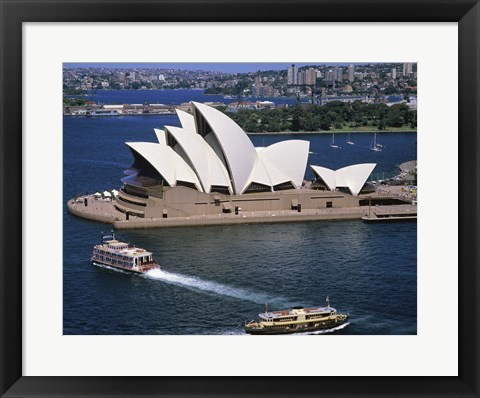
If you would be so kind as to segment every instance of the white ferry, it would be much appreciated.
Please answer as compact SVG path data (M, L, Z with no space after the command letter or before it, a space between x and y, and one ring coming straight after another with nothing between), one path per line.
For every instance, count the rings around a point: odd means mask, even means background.
M97 109L89 112L87 112L87 116L93 117L100 116L118 116L122 115L122 112L118 110L114 109Z
M111 235L102 236L102 243L98 245L94 246L91 262L95 265L106 266L136 273L144 273L154 269L160 269L160 267L153 257L153 254L144 249L133 246L127 243L116 240L113 231L112 231Z
M326 300L327 306L323 307L304 308L300 306L294 307L290 310L285 310L269 312L267 305L264 313L259 314L259 320L253 320L245 324L244 328L246 333L250 334L259 335L286 334L310 332L337 327L346 323L349 317L348 314L338 314L335 308L330 307L328 296Z

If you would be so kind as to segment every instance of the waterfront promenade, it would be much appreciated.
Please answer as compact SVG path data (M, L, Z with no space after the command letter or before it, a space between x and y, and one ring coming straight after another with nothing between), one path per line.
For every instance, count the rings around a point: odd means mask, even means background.
M127 221L125 215L114 208L113 202L95 198L91 195L79 197L75 200L71 199L67 204L69 212L74 215L96 221L113 224L116 229L134 229L153 228L199 226L245 224L285 222L298 222L328 220L360 219L369 213L369 206L340 208L304 209L300 212L292 210L241 212L237 215L233 213L228 213L183 217L145 219L131 216ZM392 211L398 213L406 213L416 211L416 206L410 205L393 205L389 206L376 206L371 209L377 211ZM83 204L86 198L88 205Z

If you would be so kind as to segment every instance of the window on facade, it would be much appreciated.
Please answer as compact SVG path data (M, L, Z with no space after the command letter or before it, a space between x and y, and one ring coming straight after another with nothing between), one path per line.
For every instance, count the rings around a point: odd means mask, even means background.
M272 189L268 186L261 184L253 182L252 182L244 192L244 193L263 192L270 192L271 190Z

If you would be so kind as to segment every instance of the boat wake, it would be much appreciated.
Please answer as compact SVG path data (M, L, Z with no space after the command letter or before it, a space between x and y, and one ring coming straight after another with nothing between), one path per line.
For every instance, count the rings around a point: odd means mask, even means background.
M273 297L266 294L256 293L245 289L232 287L215 282L201 279L197 277L170 272L162 270L151 270L144 274L143 275L147 278L157 280L174 285L184 287L196 291L211 293L234 298L259 304L272 303L276 305L291 306L292 304L285 299L280 297Z
M350 322L346 322L346 323L330 329L325 329L313 332L298 333L292 334L291 335L291 336L308 335L320 335L325 334L332 333L345 328L346 327L350 324Z
M312 333L315 334L323 334L330 333L346 328L350 323L351 322L347 322L337 327L330 329L323 330L316 332Z
M243 336L247 336L247 335L243 329L244 328L229 328L231 329L218 330L210 334L217 335L232 335L236 336L240 335Z

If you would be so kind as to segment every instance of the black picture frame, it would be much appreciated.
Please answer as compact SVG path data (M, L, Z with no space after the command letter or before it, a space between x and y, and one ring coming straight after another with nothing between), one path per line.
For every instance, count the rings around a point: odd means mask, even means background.
M357 396L406 396L479 397L479 252L478 248L479 204L479 142L480 6L477 0L301 0L297 1L267 0L188 0L94 1L0 0L1 32L0 164L1 210L0 274L1 285L0 393L2 397L61 397L161 396L191 397L230 396L240 397ZM286 379L226 377L25 377L22 373L22 211L22 22L159 22L171 22L395 22L458 22L459 34L459 202L459 325L459 377L340 377Z

